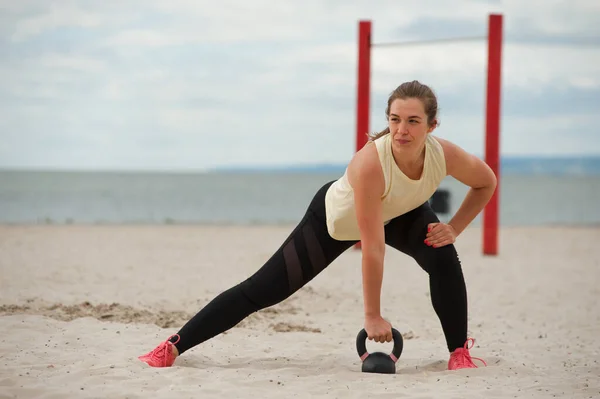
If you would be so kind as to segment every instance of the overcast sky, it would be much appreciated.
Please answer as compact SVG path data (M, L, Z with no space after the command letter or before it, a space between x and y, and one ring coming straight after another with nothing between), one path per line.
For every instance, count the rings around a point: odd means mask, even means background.
M600 2L596 0L509 0L505 1L431 0L292 0L121 0L1 0L0 13L0 167L83 169L199 169L228 165L269 165L348 162L354 151L358 19L373 20L373 43L486 35L488 13L501 11L505 19L505 46L503 52L502 152L507 155L600 155ZM384 109L388 94L401 82L416 79L430 85L439 96L441 126L435 134L450 139L476 155L483 155L487 43L484 39L470 42L373 49L371 131L385 128Z

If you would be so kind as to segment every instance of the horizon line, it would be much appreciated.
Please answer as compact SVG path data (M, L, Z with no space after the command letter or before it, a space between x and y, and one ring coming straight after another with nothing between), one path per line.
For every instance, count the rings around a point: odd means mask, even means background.
M308 171L340 171L347 167L348 162L316 162L314 163L298 163L267 165L262 164L254 165L249 164L243 165L220 165L208 167L188 168L183 167L177 168L166 168L154 167L150 168L120 167L102 167L98 168L80 167L60 167L38 166L0 166L0 172L33 172L94 173L172 173L204 173L237 171L242 172L246 171L281 172ZM587 155L563 155L559 156L533 155L506 155L501 158L501 168L515 166L503 164L503 160L509 163L513 161L521 162L525 161L532 162L538 161L547 162L580 162L600 162L600 154L591 154ZM526 167L523 171L539 172Z

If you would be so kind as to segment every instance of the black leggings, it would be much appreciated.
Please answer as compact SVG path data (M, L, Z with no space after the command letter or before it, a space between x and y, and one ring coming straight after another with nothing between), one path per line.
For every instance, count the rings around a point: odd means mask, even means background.
M357 241L339 241L332 238L327 231L324 199L326 191L333 182L329 182L317 191L303 218L271 258L254 274L242 282L219 294L182 327L179 333L180 339L176 346L180 354L233 327L252 313L281 302L290 296L310 281ZM417 208L390 221L385 227L386 244L412 257L429 275L431 298L434 309L440 320L449 351L463 346L467 338L467 294L460 263L454 245L449 245L439 248L428 247L424 242L428 224L440 221L426 202Z

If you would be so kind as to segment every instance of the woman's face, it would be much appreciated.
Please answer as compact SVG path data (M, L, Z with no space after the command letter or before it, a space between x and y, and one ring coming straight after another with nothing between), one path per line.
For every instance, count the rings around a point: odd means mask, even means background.
M424 109L423 103L418 98L410 98L406 99L395 99L390 106L388 121L389 130L392 135L393 142L392 147L401 152L411 151L412 152L423 148L427 135L434 130L435 125L431 126L428 122Z

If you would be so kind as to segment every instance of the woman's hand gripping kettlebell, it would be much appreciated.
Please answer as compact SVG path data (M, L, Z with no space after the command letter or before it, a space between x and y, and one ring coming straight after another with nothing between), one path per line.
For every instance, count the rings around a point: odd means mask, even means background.
M386 320L380 316L366 316L365 319L365 323L364 327L367 333L369 340L373 340L380 343L391 342L393 338L392 335L392 327L390 323Z

